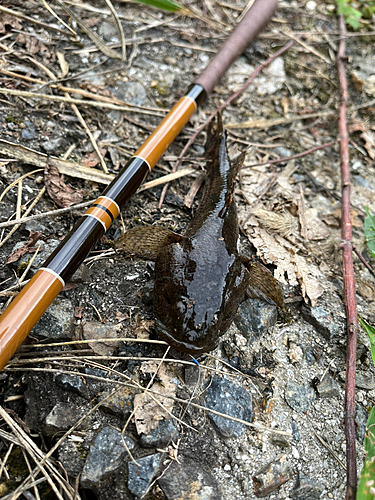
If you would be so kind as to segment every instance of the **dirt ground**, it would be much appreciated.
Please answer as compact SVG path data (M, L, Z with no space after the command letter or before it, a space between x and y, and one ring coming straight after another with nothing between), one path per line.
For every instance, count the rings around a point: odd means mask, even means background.
M189 477L202 468L213 481L209 487L199 475L197 498L226 498L245 500L255 499L253 477L261 477L262 466L282 460L272 479L280 486L266 498L344 499L345 492L345 437L342 423L344 399L346 340L340 241L340 165L337 124L339 97L336 57L339 40L337 16L333 1L283 1L265 30L229 70L203 108L191 120L146 180L153 181L171 172L187 140L218 106L239 89L261 63L292 39L299 38L289 50L270 64L222 114L231 158L246 149L245 168L238 174L235 193L240 223L239 252L264 262L281 284L288 310L265 329L246 332L248 299L241 303L237 318L215 351L200 361L198 381L196 365L174 353L158 383L171 396L205 405L204 394L213 374L246 391L253 398L253 423L226 435L203 408L161 399L179 420L179 439L153 448L165 464L185 465L187 490L191 493ZM192 2L197 17L166 13L134 3L114 2L126 38L126 60L111 58L96 47L58 3L49 3L67 25L63 27L40 1L3 0L2 5L29 17L20 19L0 11L0 127L0 223L21 217L39 194L39 201L27 216L49 212L67 204L93 201L104 188L106 178L121 168L215 54L245 7L245 2ZM194 196L190 187L201 185L204 166L204 131L187 151L179 168L191 170L170 184L160 209L163 182L135 194L102 240L89 255L80 274L58 297L53 314L32 332L15 359L0 375L2 412L0 434L0 495L6 498L30 476L23 452L33 468L35 459L25 438L35 442L43 457L52 450L52 462L72 488L63 498L74 498L76 486L82 498L140 498L130 490L131 461L126 453L121 466L108 473L99 484L78 480L97 432L108 424L133 440L136 460L152 453L140 444L140 424L126 413L103 412L99 405L77 429L69 430L81 416L79 406L90 412L106 392L124 379L138 385L138 396L150 381L150 363L160 363L164 347L127 341L86 343L107 337L158 340L152 328L154 264L114 252L111 242L125 230L142 224L161 225L181 234L199 205L201 190ZM347 41L352 220L354 244L371 265L362 230L366 206L375 215L375 84L374 21L362 21L358 32L349 29ZM12 226L0 229L0 300L3 308L19 289L18 281L26 266L19 261L6 263L16 246L24 247L36 231L47 249L38 266L86 210L80 208L22 223L9 237ZM357 361L357 437L358 471L363 466L363 438L367 414L375 402L375 372L366 335L360 331ZM106 2L91 0L85 3L65 1L79 18L121 57L121 42ZM375 325L375 277L355 258L358 314ZM47 415L60 404L69 405L73 420L51 429ZM144 498L178 498L156 476ZM49 482L29 488L26 498L52 498L59 498ZM88 388L70 392L60 379L65 372L78 373ZM157 405L144 415L146 435L157 421L171 417ZM62 180L46 168L47 155L65 160ZM97 144L109 174L103 178L101 162L92 143ZM235 404L227 410L236 419L251 421L238 415ZM62 486L50 469L51 482ZM8 142L24 148L10 150ZM64 440L54 449L58 439L66 433ZM74 438L82 444L73 450ZM41 343L54 345L35 349ZM33 252L23 255L25 263ZM83 465L73 468L79 458Z

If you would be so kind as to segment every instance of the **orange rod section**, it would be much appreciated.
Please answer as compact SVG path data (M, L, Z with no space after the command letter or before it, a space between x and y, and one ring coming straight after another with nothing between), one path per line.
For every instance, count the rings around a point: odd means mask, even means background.
M141 147L136 151L135 156L141 158L147 162L152 169L158 161L186 124L195 111L197 106L194 100L185 96L179 100L168 114Z
M103 223L105 227L106 232L114 220L119 214L119 209L118 205L108 198L104 197L99 197L90 208L86 211L85 215L91 215L97 218Z
M35 274L24 288L2 314L0 317L0 369L1 371L14 353L22 343L48 307L63 288L62 282L51 273L44 270L39 270Z

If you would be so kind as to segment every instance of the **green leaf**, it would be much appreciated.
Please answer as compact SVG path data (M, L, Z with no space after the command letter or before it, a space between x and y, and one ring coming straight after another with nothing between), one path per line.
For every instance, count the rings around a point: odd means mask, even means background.
M361 325L369 337L372 359L375 366L375 327L374 327L369 324L363 319L358 315L358 319Z
M364 223L364 232L367 246L371 255L375 258L375 217L371 215L369 211L369 206L365 207L365 208L367 215L365 218Z
M357 491L357 500L374 500L375 492L375 408L372 408L367 423L364 444L366 455L365 463L362 469Z
M338 8L338 13L344 15L346 23L353 27L353 29L357 29L359 25L359 21L362 16L362 12L356 8L349 4L348 0L336 0Z
M175 12L183 10L186 10L185 7L178 3L172 0L133 0L133 1L149 6L159 9L168 11L169 12Z

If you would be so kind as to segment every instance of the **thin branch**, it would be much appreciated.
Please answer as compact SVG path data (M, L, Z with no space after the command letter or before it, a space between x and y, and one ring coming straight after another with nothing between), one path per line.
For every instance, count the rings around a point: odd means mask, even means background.
M352 248L353 251L357 256L363 264L369 271L373 276L375 276L375 272L370 265L364 258L362 255L354 245Z
M348 98L348 92L346 74L346 57L345 53L346 43L345 39L346 31L344 15L339 15L340 41L337 59L337 63L340 88L340 97L339 120L338 125L340 144L341 172L342 200L342 227L341 231L342 239L344 288L347 323L347 350L345 396L344 416L346 441L347 469L347 481L346 500L355 500L356 496L357 482L355 432L355 375L356 353L356 343L358 328L355 285L353 265L352 247L352 232L350 216L350 190L348 136L346 117Z

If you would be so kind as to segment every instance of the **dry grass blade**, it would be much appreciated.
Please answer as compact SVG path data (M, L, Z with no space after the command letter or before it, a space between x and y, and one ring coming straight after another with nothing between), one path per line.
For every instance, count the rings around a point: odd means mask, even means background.
M244 425L258 430L275 434L291 437L290 433L270 428L257 423L252 423L211 409L193 402L189 398L188 400L173 396L165 395L166 398L170 398L177 402L190 405L205 412L213 414ZM6 367L3 371L8 371L43 372L48 373L71 374L72 372L68 370L33 368L10 368ZM133 383L119 382L119 381L87 374L81 374L81 376L92 379L129 387L139 390L139 387ZM142 387L142 391L159 396L159 393L150 389L146 389ZM58 447L57 443L47 455L48 457ZM78 421L74 428L82 422ZM88 414L81 418L81 420L85 419ZM107 342L110 339L106 339ZM102 402L98 405L102 404Z
M24 179L34 174L42 171L44 169L37 169L22 176L18 178L9 185L5 189L0 196L0 202L1 202L7 192ZM1 142L3 141L0 141L0 152L1 150ZM5 154L8 154L8 151L6 151ZM16 158L19 159L23 159L21 158ZM10 144L12 143L7 143Z
M109 47L100 39L96 33L89 28L81 21L80 17L75 14L71 9L60 0L55 0L55 2L73 18L76 22L82 31L89 37L99 50L109 58L118 59L123 58L117 52L113 50Z
M43 167L43 169L48 165L54 166L59 170L60 174L70 175L69 176L103 184L109 184L114 179L114 175L110 174L106 174L97 169L85 167L79 164L47 155L23 146L5 141L0 139L0 153L29 164Z
M122 26L119 17L110 0L104 0L107 5L114 18L115 23L117 27L120 37L121 46L122 48L122 60L126 60L126 45L125 38Z
M45 460L45 467L41 460L46 459L45 455L30 438L25 432L12 418L4 409L4 408L0 406L0 416L11 429L22 447L26 450L36 463L37 465L35 472L41 471L59 500L64 500L64 498L61 494L54 481L56 481L69 497L67 498L72 498L73 489L72 488L56 469L49 460ZM16 489L11 498L15 499L19 496Z
M104 108L120 111L136 112L156 116L163 117L166 115L159 113L153 112L139 108L128 106L123 106L102 101L92 101L70 98L45 94L40 94L31 92L14 90L10 89L0 89L0 94L8 95L12 95L22 97L31 98L39 100L46 100L60 102L65 102L71 104L82 105L86 105L95 107Z
M311 113L303 115L298 115L286 118L279 118L268 120L266 119L252 120L239 123L229 123L225 125L225 128L230 129L267 129L271 127L281 125L285 125L300 120L315 118L319 118L333 116L337 113L334 111L320 111L322 112Z
M25 212L24 215L27 216L32 210L40 200L41 198L44 194L47 188L43 187L37 196ZM16 224L11 230L8 234L0 243L0 247L4 245L4 244L18 228L19 228L20 224Z
M50 30L69 36L71 35L71 32L63 30L60 29L51 25L40 21L34 18L27 16L20 12L12 10L8 8L1 6L0 7L0 11L28 22L32 25L40 26L48 30Z
M41 1L50 14L52 15L64 26L75 36L76 36L76 34L74 30L58 16L58 14L47 4L46 0L41 0Z

